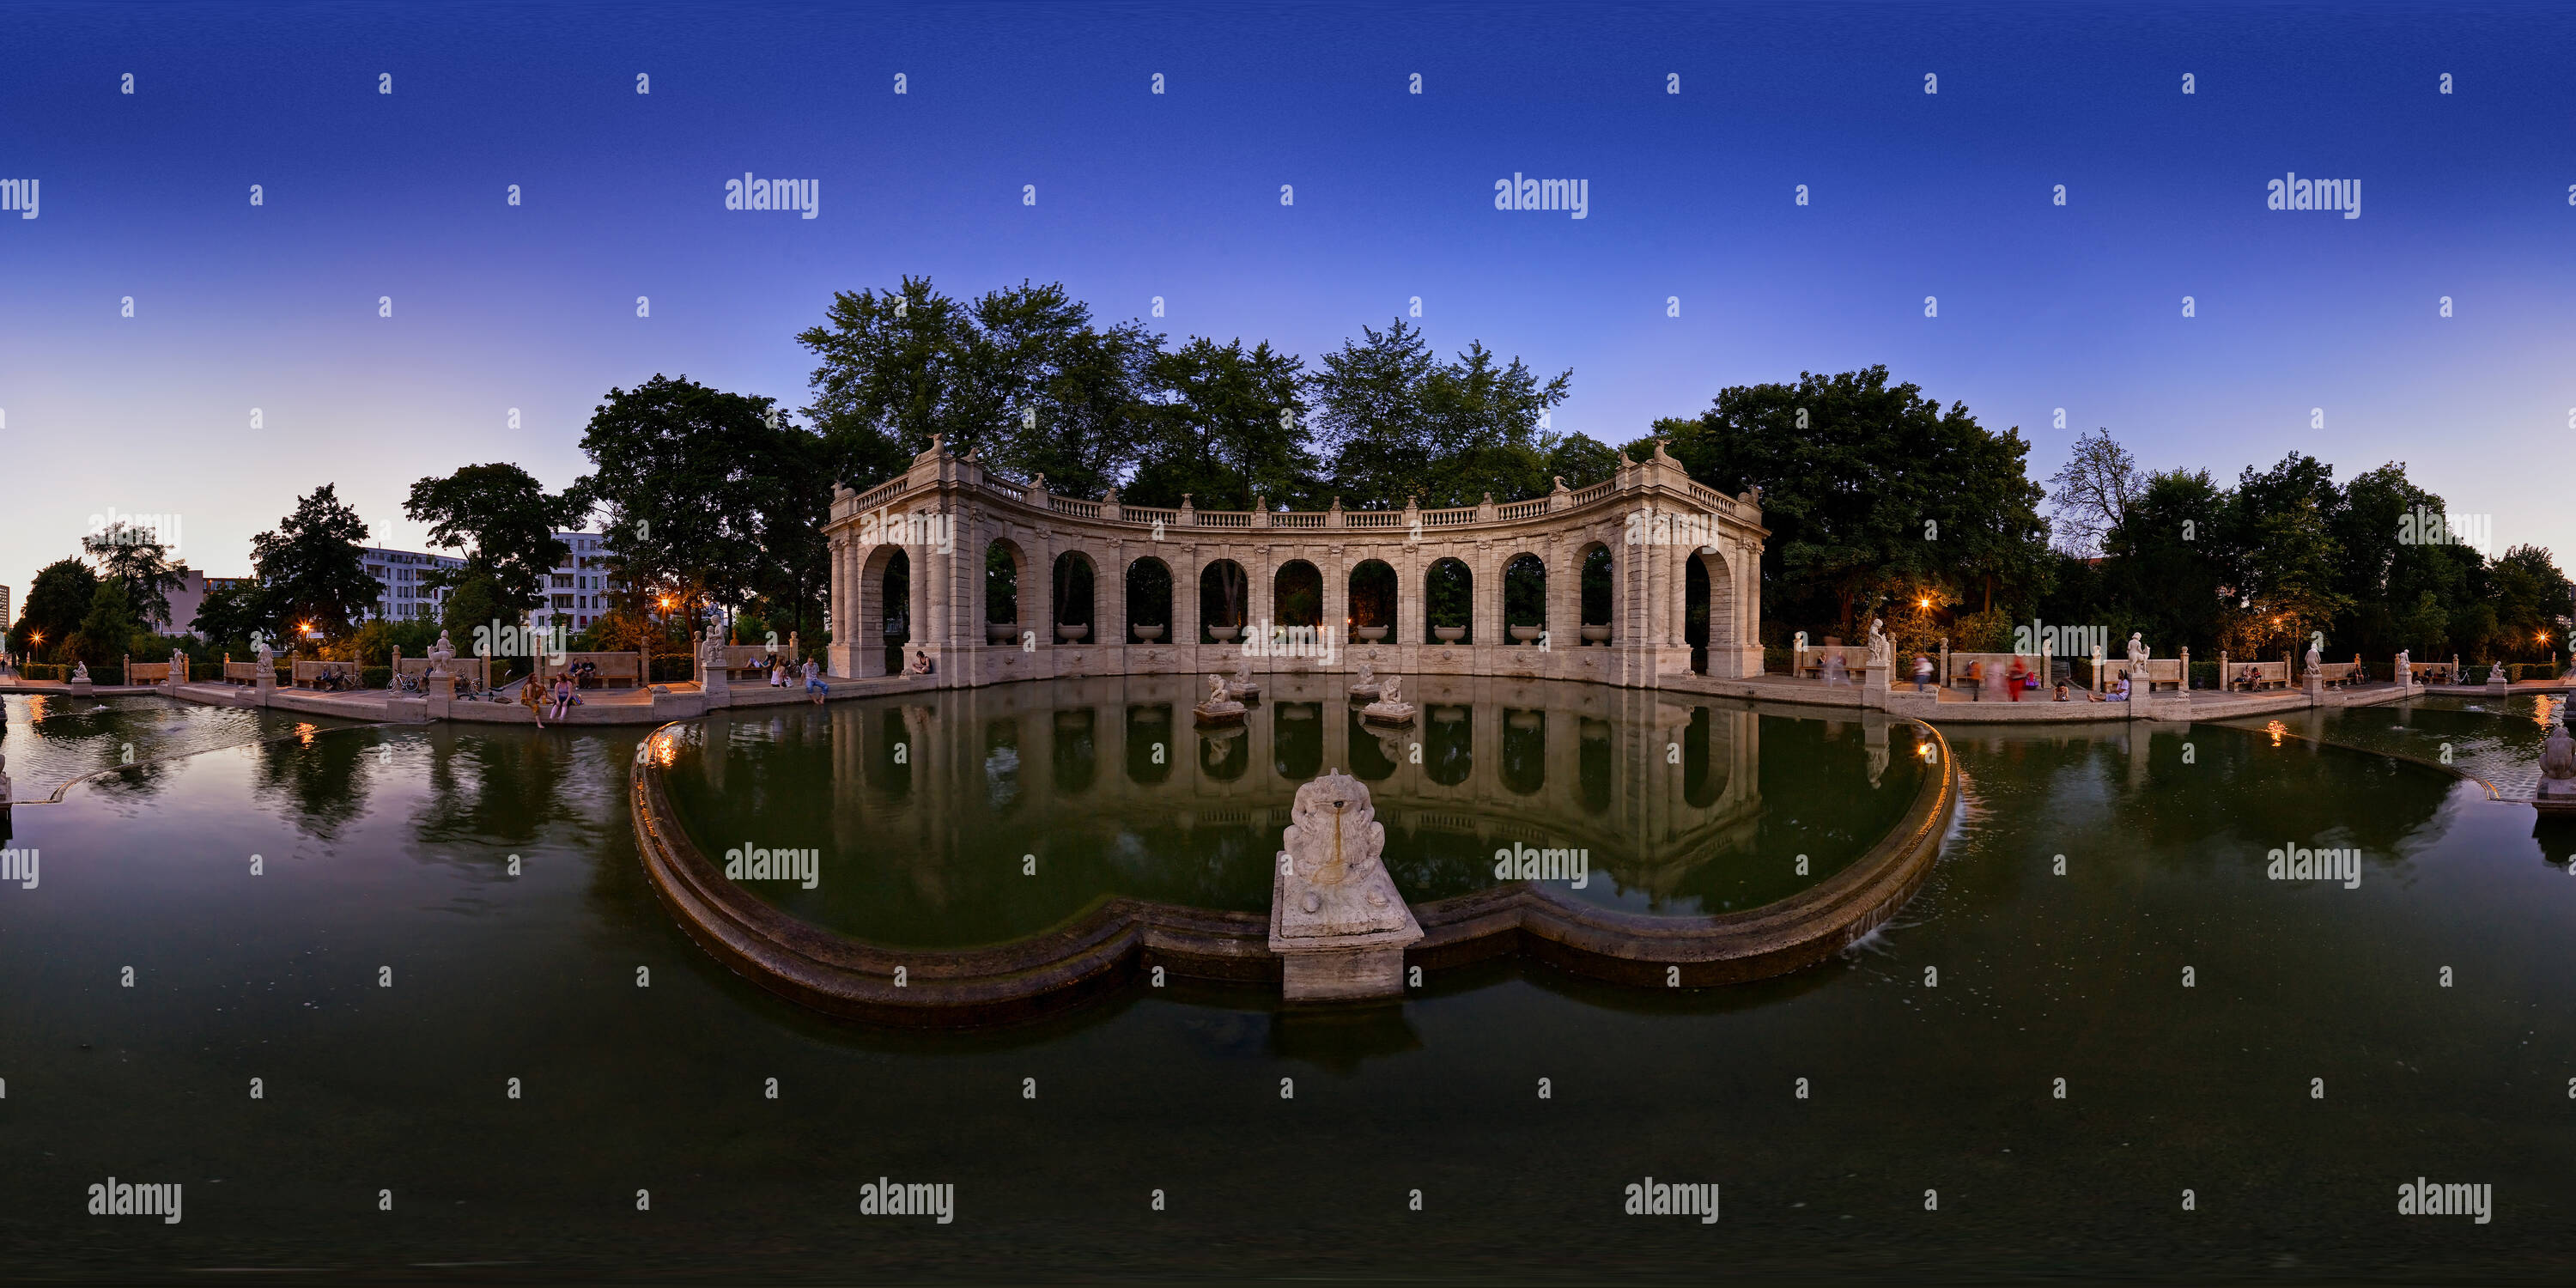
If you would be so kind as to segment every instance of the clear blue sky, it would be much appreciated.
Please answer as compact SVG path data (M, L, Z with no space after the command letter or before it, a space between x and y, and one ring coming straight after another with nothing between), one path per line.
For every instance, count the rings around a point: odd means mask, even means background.
M478 460L514 459L557 488L583 471L578 432L604 390L665 372L803 405L811 361L792 339L834 292L926 272L951 293L1057 279L1107 318L1144 316L1171 335L1263 338L1312 358L1423 299L1422 325L1445 350L1475 340L1575 380L1556 425L1619 442L1734 385L1879 363L1995 427L2021 426L2043 479L2079 431L2106 425L2150 466L2236 471L2306 449L2351 474L2394 459L2498 536L2576 551L2559 450L2576 439L2576 79L2565 74L2576 9L2532 6L1143 6L517 7L0 6L0 177L41 181L39 218L0 217L0 580L18 592L104 511L182 514L182 557L218 575L247 572L249 541L317 483L335 481L388 545L423 543L398 506L412 479ZM743 173L820 181L820 217L724 211L722 182ZM2362 181L2362 217L2266 210L2264 182L2287 173ZM1590 217L1493 209L1493 181L1513 173L1589 180Z

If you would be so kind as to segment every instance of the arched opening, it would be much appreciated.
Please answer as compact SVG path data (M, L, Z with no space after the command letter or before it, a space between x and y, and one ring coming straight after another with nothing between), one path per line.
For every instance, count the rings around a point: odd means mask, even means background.
M985 560L985 613L988 643L998 645L1016 643L1019 631L1019 597L1020 571L1025 561L1017 545L1007 539L997 539L988 544Z
M1358 707L1349 708L1347 743L1351 760L1351 774L1364 782L1383 782L1394 775L1403 752L1401 741L1395 733L1365 725Z
M1321 625L1323 592L1322 576L1313 564L1304 560L1289 560L1276 571L1273 585L1275 624L1284 627L1317 627Z
M1707 569L1698 558L1686 558L1684 595L1685 599L1684 636L1691 649L1690 669L1694 673L1708 675L1708 628L1710 589Z
M1578 799L1587 813L1602 814L1608 812L1613 799L1614 748L1611 729L1607 721L1585 718L1580 722L1578 745Z
M1473 574L1464 562L1454 558L1444 558L1434 562L1426 573L1424 592L1426 640L1438 643L1476 643L1471 634Z
M1708 673L1723 676L1738 675L1744 663L1737 649L1741 642L1736 627L1734 578L1722 554L1711 551L1693 555L1692 562L1707 586L1707 607L1702 628L1705 641L1702 649L1709 657Z
M1273 710L1274 771L1290 784L1302 784L1318 776L1323 768L1323 705L1319 703L1290 703L1278 703Z
M1463 705L1434 704L1427 709L1427 726L1424 733L1424 774L1431 782L1444 786L1454 786L1465 782L1473 770L1473 709Z
M1695 707L1682 739L1684 798L1689 806L1704 809L1716 803L1724 785L1724 774L1712 774L1712 753L1713 713L1709 707Z
M1529 645L1537 643L1547 628L1547 582L1545 564L1536 554L1523 553L1506 563L1502 574L1506 643Z
M1135 559L1128 567L1126 578L1129 632L1136 641L1153 642L1168 639L1172 604L1172 576L1169 566L1157 557Z
M1581 555L1580 578L1580 612L1582 644L1607 644L1613 639L1614 559L1607 547L1596 542Z
M1129 780L1140 785L1158 784L1168 780L1172 772L1173 705L1164 703L1132 705L1126 711L1126 767Z
M1061 642L1083 642L1090 636L1093 618L1094 570L1089 556L1077 551L1067 551L1054 560L1052 585L1055 605L1055 638Z
M885 547L886 556L879 571L880 597L880 628L883 645L880 674L893 675L903 672L905 648L911 639L910 620L909 559L905 551L898 547Z
M1097 746L1095 734L1095 713L1090 707L1057 709L1053 714L1052 767L1054 788L1061 795L1077 795L1088 790L1094 781L1097 769Z
M1199 731L1200 759L1201 770L1211 780L1225 782L1240 780L1249 765L1247 730L1241 726L1234 727Z
M1240 565L1229 559L1216 559L1202 570L1200 616L1206 642L1226 643L1239 641L1246 618L1248 584L1246 576Z
M1514 709L1505 711L1501 755L1501 778L1507 789L1518 795L1535 795L1545 786L1545 767L1546 716L1542 710Z
M1397 576L1393 568L1384 560L1368 559L1355 566L1349 575L1350 623L1353 641L1365 643L1396 643L1397 594Z

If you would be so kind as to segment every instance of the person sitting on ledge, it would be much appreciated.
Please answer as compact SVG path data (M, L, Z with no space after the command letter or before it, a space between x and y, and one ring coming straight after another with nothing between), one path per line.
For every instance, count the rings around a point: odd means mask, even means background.
M933 673L934 663L925 650L916 647L912 658L905 668L908 675L928 675Z
M2060 702L2070 701L2068 682L2060 681L2055 684L2053 701Z
M803 663L802 674L806 692L814 705L822 705L827 695L827 687L821 676L821 672L816 660L809 658Z

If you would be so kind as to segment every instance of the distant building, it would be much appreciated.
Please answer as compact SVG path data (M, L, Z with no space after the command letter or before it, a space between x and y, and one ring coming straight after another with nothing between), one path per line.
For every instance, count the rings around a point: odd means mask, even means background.
M567 636L590 628L607 612L611 587L608 569L611 552L603 535L583 532L558 532L551 534L570 548L565 561L546 575L542 603L531 614L531 627L542 634L553 630L559 624Z
M13 622L11 611L12 604L10 587L0 584L0 631L5 631Z
M419 620L436 621L441 617L448 589L424 585L424 579L430 571L465 567L463 558L425 553L369 547L361 549L366 570L380 585L380 594L374 606L360 620L385 619L399 621Z

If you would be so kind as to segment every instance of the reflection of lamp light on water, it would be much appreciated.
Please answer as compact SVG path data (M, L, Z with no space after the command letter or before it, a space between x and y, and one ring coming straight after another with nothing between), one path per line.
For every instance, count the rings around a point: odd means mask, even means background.
M2286 727L2282 722L2276 720L2267 722L2266 729L2271 736L2271 745L2277 748L2283 745Z

